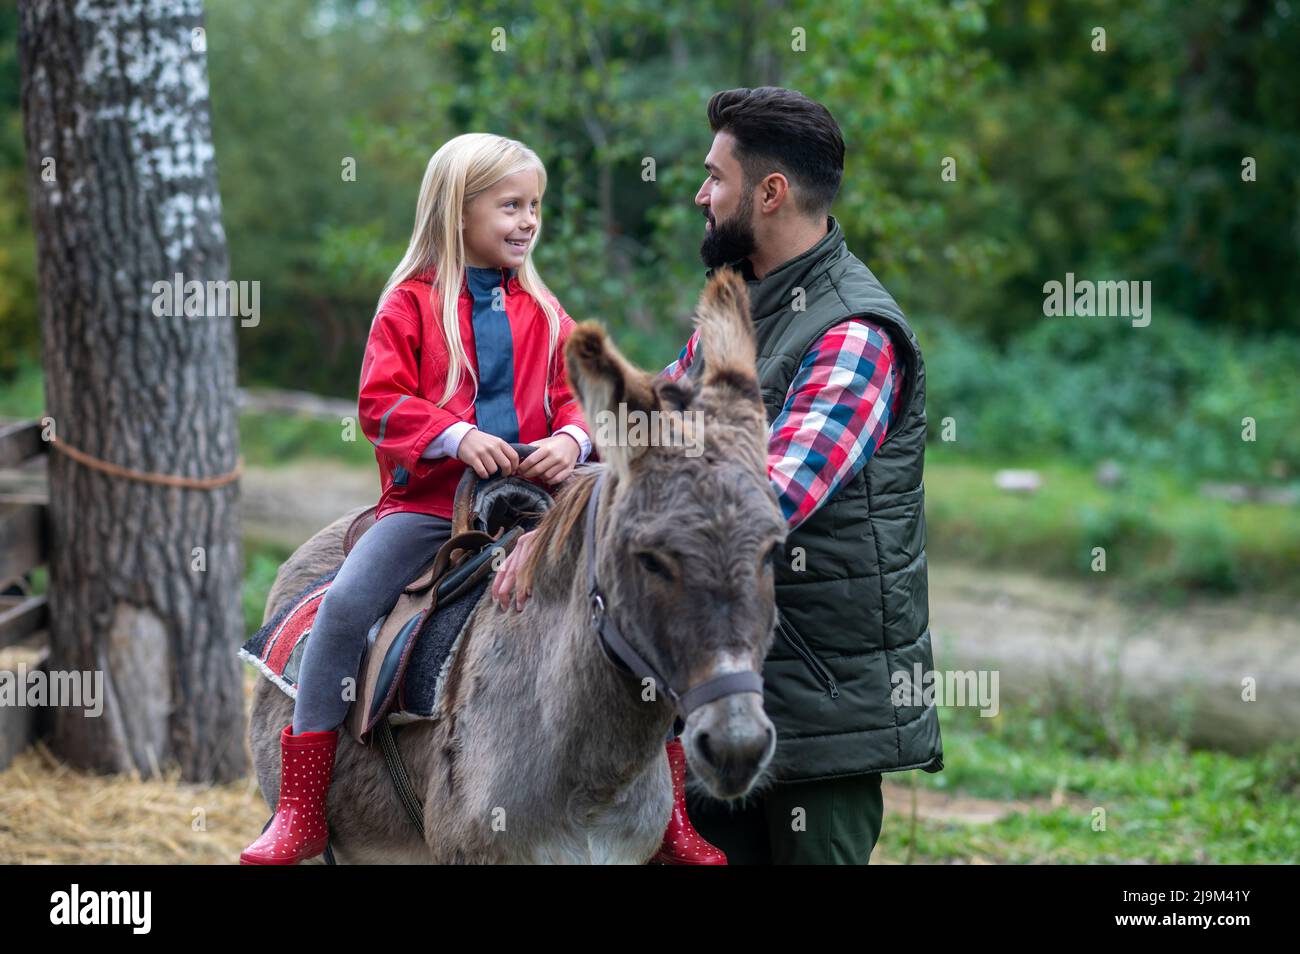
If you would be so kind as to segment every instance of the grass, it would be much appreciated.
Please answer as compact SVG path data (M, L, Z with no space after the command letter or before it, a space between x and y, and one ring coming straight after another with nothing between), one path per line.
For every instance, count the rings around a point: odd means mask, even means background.
M0 379L0 418L27 419L34 419L40 416L44 408L43 373L39 364L31 363L21 363L13 376L6 379Z
M1097 750L1097 714L1085 706L1064 707L1039 701L1003 708L995 718L981 718L975 708L942 708L940 713L946 768L938 774L911 773L920 787L1003 801L1057 798L1061 805L1044 811L1015 813L992 823L919 821L914 835L906 817L887 818L880 840L881 851L896 859L910 855L913 862L977 860L999 863L1083 863L1230 864L1293 863L1300 853L1300 740L1282 741L1260 755L1238 757L1216 752L1190 750L1178 740L1144 739L1129 725L1117 751Z
M346 433L341 423L300 415L255 413L247 412L240 415L241 452L248 466L275 467L293 461L312 459L332 461L351 466L371 468L375 466L374 446L356 429Z
M1132 595L1157 593L1174 602L1191 593L1287 592L1300 576L1300 510L1254 503L1236 504L1204 497L1182 477L1159 471L1130 472L1125 485L1117 490L1098 485L1090 469L1069 461L1041 459L1016 464L1038 470L1044 482L1035 494L1014 494L997 489L993 477L1002 464L967 458L936 442L928 448L926 469L928 545L932 555L1015 569L1026 569L1095 582L1093 547L1105 548L1105 581ZM246 413L241 416L241 440L246 463L270 468L291 459L315 458L363 468L374 467L373 449L366 440L345 440L338 424L303 417Z
M995 463L966 459L936 444L927 451L926 480L928 548L932 554L978 562L982 565L1030 569L1095 581L1093 547L1104 547L1106 579L1133 593L1159 590L1174 598L1192 592L1286 591L1300 575L1300 513L1294 508L1251 503L1237 504L1207 498L1173 475L1149 472L1131 473L1123 489L1100 487L1089 470L1067 461L1043 460L1016 464L1040 471L1043 486L1034 494L1008 493L994 486Z

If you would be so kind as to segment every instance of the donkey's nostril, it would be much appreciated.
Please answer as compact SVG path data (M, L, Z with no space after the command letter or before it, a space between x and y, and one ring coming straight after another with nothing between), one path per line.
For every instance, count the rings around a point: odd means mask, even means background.
M703 760L710 765L716 766L714 754L711 749L708 731L702 730L696 734L695 743L698 753Z

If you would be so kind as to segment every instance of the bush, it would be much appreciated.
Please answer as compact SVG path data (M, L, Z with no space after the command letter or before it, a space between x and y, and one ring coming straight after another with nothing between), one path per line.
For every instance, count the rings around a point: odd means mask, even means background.
M958 438L954 449L1013 462L1030 456L1063 455L1091 466L1106 458L1173 471L1184 477L1213 477L1255 482L1291 478L1300 473L1300 403L1294 399L1294 369L1300 366L1300 341L1282 336L1248 338L1201 327L1178 317L1157 314L1146 328L1135 328L1122 319L1088 318L1043 319L1000 349L944 321L918 320L927 367L927 405L934 435L944 417L955 418ZM1243 440L1243 419L1254 419L1255 440Z

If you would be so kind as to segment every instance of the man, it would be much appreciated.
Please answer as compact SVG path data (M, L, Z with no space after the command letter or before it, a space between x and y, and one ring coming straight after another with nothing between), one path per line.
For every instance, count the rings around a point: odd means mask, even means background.
M911 691L916 669L933 671L928 612L923 473L926 428L924 366L919 346L901 310L864 264L849 252L830 209L843 174L844 145L840 129L826 108L795 91L767 87L719 91L707 104L714 138L704 164L708 174L695 199L707 221L700 254L708 267L737 266L747 281L756 338L759 384L769 419L769 475L791 530L776 576L777 638L764 664L765 707L779 734L771 785L738 807L691 797L689 814L701 836L721 848L730 863L867 863L880 833L883 816L881 773L914 769L937 773L943 766L937 710ZM508 606L523 540L493 581L493 596ZM662 373L672 379L689 372L697 359L698 333Z

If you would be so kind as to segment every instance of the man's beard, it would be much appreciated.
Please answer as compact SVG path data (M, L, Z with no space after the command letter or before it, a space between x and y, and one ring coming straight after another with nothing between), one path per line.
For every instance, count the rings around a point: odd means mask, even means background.
M700 247L700 255L706 267L713 268L750 256L756 250L756 241L751 222L752 214L752 198L746 193L736 214L726 222L715 220L712 228L706 231Z

